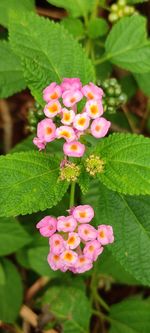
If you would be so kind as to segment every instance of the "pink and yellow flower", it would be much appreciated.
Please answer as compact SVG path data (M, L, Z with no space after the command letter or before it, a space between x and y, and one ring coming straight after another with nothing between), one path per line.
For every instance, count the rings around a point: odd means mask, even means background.
M69 90L65 91L62 95L63 100L63 104L67 107L71 107L73 106L82 99L83 95L82 95L81 91L77 90Z
M111 125L111 123L104 118L102 117L100 118L98 118L93 121L91 125L91 133L94 137L98 138L102 138L102 137L106 136L107 133Z
M46 118L44 119L38 123L37 130L37 135L39 139L44 141L45 142L49 142L53 141L56 137L55 131L56 133L56 127L52 120L47 118Z
M66 143L64 144L63 147L64 154L68 156L77 157L82 157L84 155L85 149L85 145L80 143L81 142L76 141L72 141L74 142Z
M80 237L83 241L88 241L95 240L97 236L97 232L95 228L92 226L88 224L81 224L83 225L79 225L78 229L78 233Z
M74 218L73 216L60 216L59 218L58 216L57 222L58 220L57 225L57 230L61 232L73 232L77 226L77 222Z
M50 237L56 232L57 226L57 219L51 216L47 216L42 219L42 220L37 223L36 228L39 229L40 234L45 237Z
M63 92L67 90L81 90L82 86L82 84L79 78L64 78L61 84L61 88Z
M49 243L51 251L52 252L55 254L59 254L62 253L65 247L65 242L62 236L57 233L56 233L52 235L49 240Z
M101 245L106 245L114 242L114 239L113 230L112 226L106 225L102 225L98 226L97 236L97 240L99 241Z
M62 116L61 121L64 125L68 125L72 124L75 117L75 112L73 110L69 110L65 108L63 108L62 111Z
M61 112L61 106L60 102L56 100L57 101L51 101L45 106L44 111L45 115L49 118L53 118Z
M100 243L96 240L91 241L87 242L83 250L83 252L85 256L93 261L96 261L99 255L103 252L103 248Z
M80 255L78 258L72 271L75 273L83 273L89 270L93 267L93 264L91 260L84 255Z
M59 254L55 254L51 252L48 255L47 260L52 270L57 271L55 270L60 270L65 271L68 269L66 268L65 270L65 268Z
M56 82L53 82L43 90L43 98L48 104L48 102L56 100L60 98L61 96L62 90L61 92L61 87L59 85L58 86Z
M104 95L104 93L102 89L90 82L89 85L85 85L82 89L82 92L85 97L90 100L94 99L99 100L101 100L103 95Z
M38 147L40 151L44 149L45 149L46 143L46 142L41 139L37 138L39 137L34 137L33 139L33 143Z
M78 234L79 233L74 232L70 232L68 236L68 238L66 242L66 248L69 249L73 249L77 248L80 243L80 238Z
M89 205L80 205L76 207L75 207L72 212L73 217L79 222L82 223L86 223L90 222L93 218L94 216L94 212L93 208Z
M99 101L95 100L91 100L87 101L87 102L85 106L85 109L87 113L90 118L95 119L99 118L103 113L103 109L102 102L98 100Z
M73 266L74 266L75 262L76 263L78 256L76 252L71 250L65 250L60 256L61 259L64 264L64 265Z
M88 113L84 112L80 114L78 114L76 115L74 120L73 123L74 128L80 131L84 131L85 130L89 127L90 119L87 114Z
M56 129L56 136L59 140L59 138L64 138L67 142L71 142L75 140L76 138L75 132L74 131L72 127L67 126L63 125L65 126L61 126Z

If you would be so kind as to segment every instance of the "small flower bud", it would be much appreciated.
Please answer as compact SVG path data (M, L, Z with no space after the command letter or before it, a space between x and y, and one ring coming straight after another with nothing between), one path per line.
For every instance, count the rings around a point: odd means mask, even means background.
M102 173L104 170L104 161L97 156L93 155L90 155L85 161L85 166L86 170L91 176L95 176L98 173Z
M80 174L80 167L74 163L72 163L66 162L66 163L60 170L60 179L63 180L67 180L68 182L72 181L76 181L78 178Z

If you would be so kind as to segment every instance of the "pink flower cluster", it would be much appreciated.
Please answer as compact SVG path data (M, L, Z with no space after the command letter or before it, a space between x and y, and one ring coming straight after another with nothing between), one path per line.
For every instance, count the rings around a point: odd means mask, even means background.
M43 90L43 98L47 104L45 105L44 112L46 118L39 122L37 128L37 136L33 140L34 144L41 150L44 149L47 143L61 138L66 139L63 148L64 154L68 156L79 157L83 156L85 149L85 145L79 142L80 136L87 133L91 133L95 138L103 138L107 133L111 124L111 123L101 116L103 115L103 108L102 104L103 90L92 83L84 86L83 87L79 78L65 78L59 86L55 81ZM77 105L83 98L86 101L81 113L79 111Z
M48 255L48 262L50 266L53 270L60 270L65 273L68 270L74 273L82 273L89 270L93 267L93 262L97 260L98 256L103 252L104 246L113 242L114 240L113 230L111 226L107 225L99 225L97 229L88 223L90 223L94 216L94 211L92 207L88 205L81 205L76 207L72 207L69 211L69 216L59 216L57 219L51 216L47 216L42 219L36 226L39 230L42 236L49 238L50 251Z

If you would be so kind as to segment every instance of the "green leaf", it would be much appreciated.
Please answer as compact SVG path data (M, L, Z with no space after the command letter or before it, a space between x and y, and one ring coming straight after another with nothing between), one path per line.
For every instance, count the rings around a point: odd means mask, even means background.
M22 18L14 15L11 20L10 31L10 40L15 52L23 59L24 69L24 73L29 87L34 95L41 104L42 102L42 90L52 81L60 82L65 77L79 77L83 83L86 83L94 80L94 70L91 62L87 57L85 52L77 41L65 30L63 26L46 19L30 13L29 15L22 15Z
M45 294L43 298L43 305L49 306L51 314L52 312L63 326L63 333L85 333L89 332L89 322L91 314L91 308L88 299L85 294L85 289L82 280L79 280L79 285L75 282L78 282L70 278L70 281L66 281L64 285L59 280L59 285L50 287Z
M13 323L18 315L19 314L19 310L22 303L23 292L22 288L22 284L20 276L15 267L10 261L5 259L1 259L1 264L3 268L5 279L3 284L1 285L0 283L0 320L9 323Z
M148 2L148 0L127 0L127 4L134 5L135 4Z
M25 88L26 85L23 76L20 60L14 53L11 49L9 43L5 41L0 41L0 55L1 53L0 62L0 98L5 98L12 95L17 92Z
M150 139L140 135L126 134L122 134L116 133L106 138L102 139L93 150L99 156L105 161L104 172L98 175L99 180L103 183L109 188L116 191L126 194L136 195L141 194L150 194L150 157L149 153L150 147Z
M108 224L112 225L114 230L115 242L108 247L117 261L119 261L125 270L129 271L141 284L150 285L150 268L149 264L150 260L150 226L149 222L150 210L150 196L145 196L135 197L125 196L109 190L101 184L95 181L91 186L91 188L88 193L84 197L84 202L91 204L95 211L95 225L104 224Z
M105 45L106 49L106 56L107 61L109 59L112 63L116 65L132 72L138 73L142 73L150 71L150 61L149 63L150 55L150 43L147 38L146 31L146 19L138 14L133 16L124 18L118 21L113 27L110 33L107 38Z
M0 24L6 27L8 27L8 20L9 10L13 10L17 12L31 11L34 10L34 0L6 0L0 0Z
M102 18L100 18L96 17L98 18L92 18L94 19L90 20L88 27L88 33L89 37L93 39L106 35L108 31L109 27L106 20Z
M83 17L87 16L88 12L91 12L93 9L94 3L95 5L95 0L68 0L70 1L62 0L47 0L49 3L57 7L63 8L67 10L69 12L70 16L75 17L83 16Z
M110 315L111 327L109 332L112 333L149 333L150 331L150 299L146 300L130 298L125 300L120 303L116 304L111 307Z
M134 74L134 76L141 90L148 96L150 96L150 84L149 86L150 78L150 71L149 73L139 74Z
M60 201L69 186L66 182L58 181L59 173L59 167L60 161L55 158L50 157L43 153L35 152L31 152L13 153L15 154L0 157L0 176L1 182L0 187L1 191L0 204L0 216L23 215L45 209L49 207L49 208L55 205Z
M84 27L82 21L80 19L68 17L65 17L65 18L61 20L60 24L63 25L66 30L76 38L81 37L84 35Z
M0 221L0 256L7 255L13 252L14 252L30 242L32 240L31 239L29 235L23 228L15 218L1 218Z

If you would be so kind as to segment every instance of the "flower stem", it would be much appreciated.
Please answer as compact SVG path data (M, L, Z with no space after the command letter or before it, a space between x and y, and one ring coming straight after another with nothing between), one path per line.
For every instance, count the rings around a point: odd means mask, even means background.
M70 196L70 209L73 205L74 207L74 201L75 191L75 187L76 183L74 182L71 183Z

